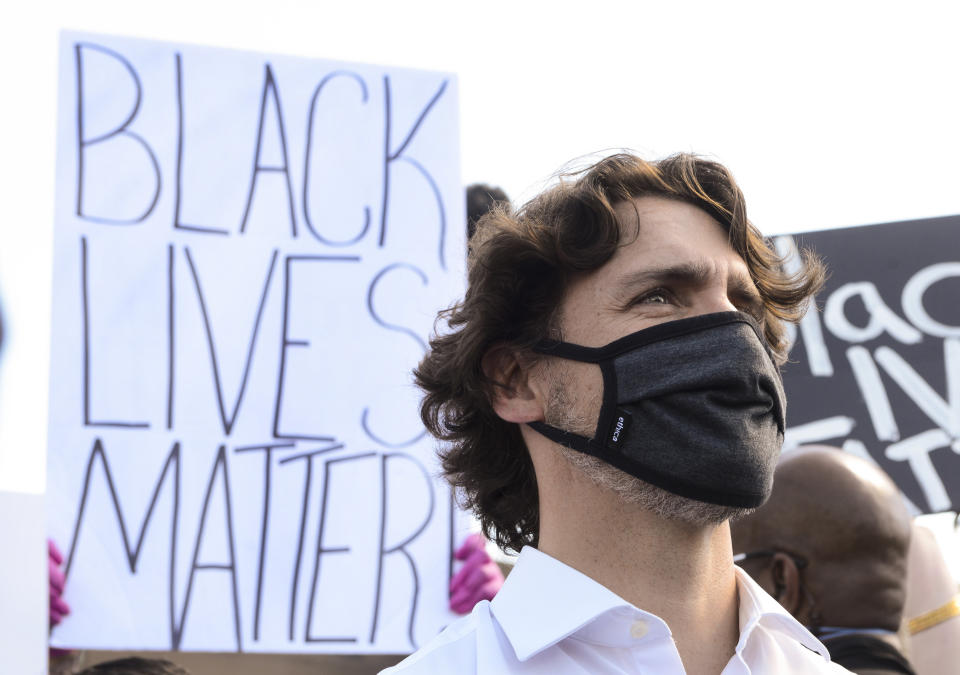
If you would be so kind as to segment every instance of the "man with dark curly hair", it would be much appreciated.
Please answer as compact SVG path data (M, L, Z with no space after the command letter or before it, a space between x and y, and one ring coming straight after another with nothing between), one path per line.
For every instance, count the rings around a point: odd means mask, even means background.
M653 162L619 153L565 178L518 210L497 209L480 220L470 248L468 289L463 300L444 314L449 329L440 332L414 375L425 394L420 412L429 430L445 443L441 456L445 473L493 541L520 552L516 566L494 601L483 603L389 673L839 673L821 644L733 563L728 520L759 506L767 498L784 431L785 402L778 367L787 350L784 321L797 321L824 278L821 265L808 256L799 274L787 274L780 258L748 220L741 191L723 165L684 153Z

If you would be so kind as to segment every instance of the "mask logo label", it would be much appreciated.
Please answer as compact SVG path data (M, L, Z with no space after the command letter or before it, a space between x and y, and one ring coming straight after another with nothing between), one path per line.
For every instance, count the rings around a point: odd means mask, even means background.
M625 437L632 421L630 413L622 409L617 409L614 418L608 440L608 446L613 447L619 446Z

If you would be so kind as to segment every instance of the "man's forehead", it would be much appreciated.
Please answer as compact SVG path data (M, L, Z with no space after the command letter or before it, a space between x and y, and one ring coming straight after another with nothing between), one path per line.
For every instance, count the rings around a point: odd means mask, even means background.
M618 202L615 207L621 232L619 249L613 260L622 267L627 261L662 267L681 267L692 276L702 277L721 262L746 271L746 265L742 258L731 246L727 229L705 210L686 201L657 196L643 196L632 200Z
M720 225L707 210L685 199L659 194L646 194L618 201L613 204L613 209L617 216L621 229L634 230L643 223L649 221L657 222L670 220L676 217L676 213L701 213Z

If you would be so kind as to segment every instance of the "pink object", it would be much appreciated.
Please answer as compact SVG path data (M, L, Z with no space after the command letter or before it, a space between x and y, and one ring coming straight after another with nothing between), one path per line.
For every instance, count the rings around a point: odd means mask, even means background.
M65 576L61 568L63 561L63 556L53 541L48 539L49 602L49 623L51 629L60 623L70 612L70 608L62 598L65 585ZM50 648L50 658L58 658L70 653L70 650Z
M63 555L52 540L48 540L49 597L50 624L51 628L59 624L70 611L69 607L62 598L65 582L65 577L60 567L63 562Z
M480 600L492 600L503 584L504 577L498 565L490 558L485 548L486 541L482 535L474 534L469 536L455 554L457 560L463 561L463 565L450 582L450 609L459 614L468 614Z

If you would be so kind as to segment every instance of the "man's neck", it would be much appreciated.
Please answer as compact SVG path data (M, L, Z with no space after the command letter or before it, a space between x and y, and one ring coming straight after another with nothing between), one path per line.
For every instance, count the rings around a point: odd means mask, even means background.
M585 574L639 608L657 615L668 624L688 673L716 673L721 671L733 654L739 637L738 600L728 525L696 526L663 518L635 504L628 504L607 489L598 486L572 468L560 491L541 490L541 515L538 549Z

